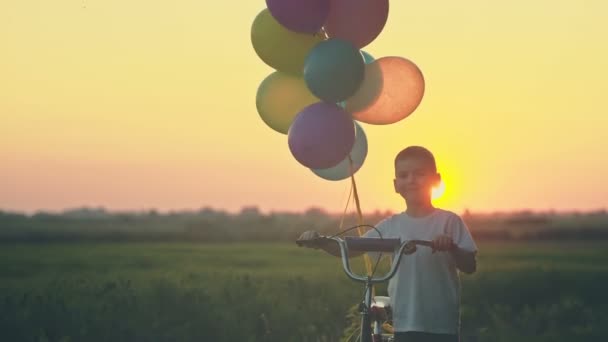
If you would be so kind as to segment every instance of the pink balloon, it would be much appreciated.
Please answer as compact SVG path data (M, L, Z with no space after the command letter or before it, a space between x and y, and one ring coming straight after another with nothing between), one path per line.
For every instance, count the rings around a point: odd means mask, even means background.
M382 57L373 62L367 67L364 80L357 93L347 100L346 110L352 113L353 118L364 123L381 125L395 123L409 116L418 106L423 98L425 87L424 78L420 70L413 62L401 57Z
M360 49L372 42L380 33L384 27L388 17L389 4L387 0L331 0L329 15L324 27L330 38L339 38L350 41Z
M309 168L318 169L325 169L335 166L347 157L353 146L355 139L355 125L349 113L333 103L319 102L304 108L296 117L290 127L288 134L288 143L291 152L298 162Z

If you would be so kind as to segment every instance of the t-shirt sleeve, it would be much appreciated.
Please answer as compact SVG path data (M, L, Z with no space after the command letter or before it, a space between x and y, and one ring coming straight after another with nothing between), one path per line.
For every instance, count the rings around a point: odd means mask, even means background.
M451 235L454 242L458 247L464 250L472 252L477 252L477 247L469 230L462 218L457 215L455 215L448 226L448 230L447 234Z

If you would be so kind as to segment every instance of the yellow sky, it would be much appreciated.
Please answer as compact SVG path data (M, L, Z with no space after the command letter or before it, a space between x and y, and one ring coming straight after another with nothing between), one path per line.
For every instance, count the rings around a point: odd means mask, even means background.
M346 199L350 183L324 181L296 162L288 150L286 137L269 129L258 116L255 106L256 87L272 70L258 58L250 44L250 26L258 12L266 6L263 0L218 1L90 0L5 0L0 3L0 209L24 211L57 210L85 205L119 209L193 209L208 206L235 211L246 205L257 205L263 210L304 210L313 205L340 212ZM608 1L592 0L434 1L392 0L386 29L365 50L376 57L392 55L405 57L417 63L426 78L426 93L421 105L409 118L389 126L363 125L369 139L369 157L356 177L364 212L378 209L403 210L403 202L392 190L392 158L402 148L411 144L428 146L435 153L447 190L437 204L451 210L572 209L589 210L608 207L607 105L608 53Z

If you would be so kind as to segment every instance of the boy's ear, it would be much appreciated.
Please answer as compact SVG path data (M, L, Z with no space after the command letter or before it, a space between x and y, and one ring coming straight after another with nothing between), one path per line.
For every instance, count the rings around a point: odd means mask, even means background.
M397 194L398 192L396 180L396 178L394 178L393 181L394 190Z
M438 186L440 184L441 180L441 174L436 172L435 177L433 184L434 186Z

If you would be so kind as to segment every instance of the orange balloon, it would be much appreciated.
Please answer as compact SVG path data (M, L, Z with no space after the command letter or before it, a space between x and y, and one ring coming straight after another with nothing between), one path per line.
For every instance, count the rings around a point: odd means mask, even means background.
M364 123L382 125L395 123L409 116L418 106L423 98L425 86L424 78L419 68L412 62L403 57L381 57L366 66L364 81L356 94L346 101L346 110L351 113L354 119Z

